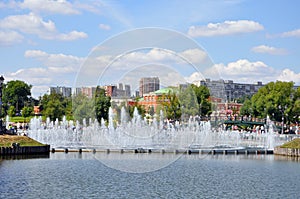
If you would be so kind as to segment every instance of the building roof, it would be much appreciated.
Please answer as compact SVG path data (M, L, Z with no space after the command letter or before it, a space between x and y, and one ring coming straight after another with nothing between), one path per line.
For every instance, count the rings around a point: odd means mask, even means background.
M177 92L177 89L168 87L166 88L165 88L158 90L153 93L157 94L167 94L175 92Z

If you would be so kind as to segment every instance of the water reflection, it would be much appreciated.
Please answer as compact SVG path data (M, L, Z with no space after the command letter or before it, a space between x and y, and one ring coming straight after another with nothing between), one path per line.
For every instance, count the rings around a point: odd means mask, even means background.
M141 173L123 172L132 167L138 169L141 164L134 165L139 162L145 164L150 168L155 164L159 165L165 160L177 158L177 154L167 154L101 153L61 153L50 153L48 158L18 159L0 160L0 198L117 198L288 198L300 198L299 190L300 170L299 159L291 158L282 156L266 155L201 155L197 154L183 155L167 167L150 172ZM118 165L122 169L117 170L106 166L105 162Z
M50 157L50 154L39 154L35 155L31 154L30 155L26 154L28 155L8 155L0 156L0 160L16 160L31 159L45 159Z

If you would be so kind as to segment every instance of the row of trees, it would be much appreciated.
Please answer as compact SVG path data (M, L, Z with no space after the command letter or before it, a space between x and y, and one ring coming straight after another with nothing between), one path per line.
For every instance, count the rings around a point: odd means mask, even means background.
M110 106L110 97L105 96L105 92L103 89L97 88L96 94L93 99L89 99L88 97L81 95L71 98L64 97L60 94L56 93L46 94L38 100L31 97L31 90L32 86L25 83L24 81L17 80L7 82L3 87L3 95L2 99L3 103L2 108L2 113L1 117L8 115L11 117L15 116L19 116L28 117L32 115L34 110L33 106L39 106L40 111L43 116L48 117L52 120L55 120L57 118L61 120L64 115L69 119L70 119L95 118L99 119L103 116L107 120L108 109Z
M121 108L110 102L111 98L105 95L105 91L98 86L94 98L90 99L83 95L78 95L72 98L68 98L56 93L46 94L38 100L31 97L31 90L32 86L17 80L4 83L3 94L3 105L2 118L7 114L11 116L19 115L21 112L23 117L27 117L33 114L33 106L39 106L43 116L50 117L51 120L60 119L65 115L68 119L81 120L84 118L95 118L99 120L102 118L107 119L109 107L112 106L119 113ZM300 86L295 90L293 82L278 82L271 82L260 88L258 92L250 98L244 100L243 106L241 107L240 114L260 118L266 118L267 114L272 120L281 121L283 116L285 122L292 123L299 122L300 116ZM166 117L170 119L177 120L188 118L189 115L209 116L212 111L212 105L209 99L210 97L209 89L204 86L199 86L191 85L186 88L181 90L171 89L172 91L163 95L163 100L156 114L162 109ZM151 115L154 115L154 109L146 110L141 106L136 103L139 113L143 115L147 112ZM127 110L132 117L134 107L128 107ZM136 97L136 101L140 100Z
M108 111L111 104L111 98L105 95L105 90L97 87L95 95L92 99L80 94L71 98L67 98L57 93L45 94L38 100L31 97L31 86L20 80L11 81L4 85L3 94L3 113L2 117L8 114L9 116L22 115L23 117L27 117L33 114L33 106L39 106L41 113L44 117L50 117L51 120L60 119L65 115L67 119L80 120L84 118L95 118L100 121L101 118L108 119ZM158 115L160 110L163 110L166 117L170 119L179 120L183 118L182 116L195 115L209 115L211 112L211 104L209 101L209 90L204 86L199 86L192 85L183 90L173 89L173 91L163 95L163 99L161 105L157 110ZM134 108L137 107L140 114L144 116L146 112L151 115L155 114L153 108L149 110L145 110L144 107L137 103L133 106L130 106L126 108L132 118ZM113 103L113 108L120 113L121 107L126 105L124 104L119 107ZM136 102L138 102L140 98L135 98Z

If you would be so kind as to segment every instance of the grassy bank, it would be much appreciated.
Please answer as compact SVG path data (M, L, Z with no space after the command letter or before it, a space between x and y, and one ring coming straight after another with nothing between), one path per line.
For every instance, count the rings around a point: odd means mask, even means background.
M9 120L11 122L16 123L20 122L18 123L29 123L31 118L33 117L27 117L25 118L20 116L16 116L14 117L10 117Z
M44 146L44 144L38 142L30 138L25 136L5 135L0 135L0 147L8 147L12 145L12 143L19 143L21 147L22 146Z
M289 148L296 149L300 149L300 138L297 138L293 140L282 145L281 148Z

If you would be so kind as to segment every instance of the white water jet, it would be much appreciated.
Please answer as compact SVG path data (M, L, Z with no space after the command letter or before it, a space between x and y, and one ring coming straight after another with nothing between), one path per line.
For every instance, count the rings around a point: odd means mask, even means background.
M10 120L9 115L6 115L6 121L5 119L6 123L6 129L9 129L9 124Z
M165 119L162 111L160 112L159 117L155 116L150 124L140 116L137 109L135 109L131 121L124 108L121 109L120 122L117 122L115 114L111 108L109 109L108 126L102 117L100 125L97 120L89 119L88 125L84 118L81 126L79 122L67 121L65 116L60 123L57 119L54 123L47 119L43 124L41 117L35 117L30 122L30 129L28 132L28 136L45 144L49 144L53 147L85 147L118 149L123 148L134 148L171 149L178 149L214 147L262 147L267 149L271 149L287 140L275 133L272 122L268 119L265 128L265 132L259 133L255 133L235 131L226 131L222 130L216 131L212 131L210 122L200 121L194 117L190 117L187 123L181 123L177 121L172 123Z

